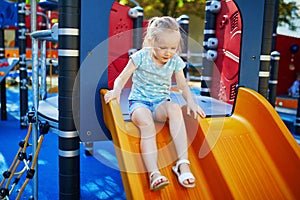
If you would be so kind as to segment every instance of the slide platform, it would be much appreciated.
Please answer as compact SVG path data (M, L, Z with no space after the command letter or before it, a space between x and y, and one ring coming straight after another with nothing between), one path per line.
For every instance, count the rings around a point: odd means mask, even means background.
M120 105L114 100L107 104L104 103L103 97L107 90L101 89L101 97L104 121L111 134L115 148L124 187L128 199L221 199L300 199L300 148L291 134L275 110L263 96L250 89L239 87L233 114L228 117L213 117L203 119L199 117L195 120L185 114L185 106L182 107L189 138L189 159L191 163L191 169L196 179L196 187L191 189L184 188L178 183L176 175L172 172L171 167L176 163L176 153L169 134L168 125L157 123L158 160L161 173L169 178L170 184L161 190L153 192L149 188L149 180L140 154L139 141L139 131L133 123L127 120L124 121Z

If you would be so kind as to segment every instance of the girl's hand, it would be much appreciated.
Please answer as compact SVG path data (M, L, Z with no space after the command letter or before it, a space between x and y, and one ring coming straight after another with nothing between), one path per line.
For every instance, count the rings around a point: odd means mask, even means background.
M192 111L194 115L194 119L196 119L198 113L201 116L199 117L205 118L206 116L205 112L203 110L198 104L194 103L191 103L187 105L187 113L190 117L191 114L191 110Z
M110 90L104 95L104 99L106 104L111 101L111 100L116 99L119 104L120 102L120 94L122 93L116 90Z

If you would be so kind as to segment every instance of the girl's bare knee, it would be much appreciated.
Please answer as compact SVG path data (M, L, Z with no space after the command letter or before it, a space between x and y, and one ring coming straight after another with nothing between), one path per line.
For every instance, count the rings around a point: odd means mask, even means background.
M173 118L178 119L182 119L182 112L181 108L178 104L174 103L173 103L169 105L167 111L168 109L168 115L170 120L175 119Z
M133 112L132 116L132 120L135 125L140 129L141 137L142 138L144 139L155 138L156 132L155 126L151 111L149 109L145 108L138 108Z
M154 123L153 120L152 114L150 110L146 108L137 108L132 114L132 118L131 118L134 124L139 127L142 126L148 126Z

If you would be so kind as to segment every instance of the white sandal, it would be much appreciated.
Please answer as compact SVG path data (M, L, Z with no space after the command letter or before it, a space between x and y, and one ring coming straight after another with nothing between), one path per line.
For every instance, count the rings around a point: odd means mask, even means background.
M154 191L162 189L167 185L169 184L169 181L165 176L161 175L161 174L158 170L154 170L154 171L150 173L149 177L150 181L150 189ZM152 176L155 174L156 174L160 175L156 178L152 180ZM160 180L165 180L167 181L163 181L155 186L154 186L157 181L159 181Z
M185 184L184 185L184 181L191 179L194 179L195 181L195 178L191 172L188 172L180 173L179 166L182 164L186 164L190 165L190 164L189 160L183 159L177 161L175 166L172 167L173 172L177 175L179 183L184 187L188 188L192 188L195 187L195 183Z

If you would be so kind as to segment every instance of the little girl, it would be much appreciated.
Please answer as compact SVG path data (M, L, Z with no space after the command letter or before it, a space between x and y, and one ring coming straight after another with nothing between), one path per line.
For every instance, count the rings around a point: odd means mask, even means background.
M203 110L197 105L193 99L192 94L187 84L183 71L185 64L181 58L176 54L179 50L181 38L180 32L180 28L176 20L167 16L162 17L157 17L150 19L142 49L131 55L129 61L124 69L114 82L114 88L106 93L104 98L106 103L113 99L120 101L121 91L128 80L132 75L132 86L129 98L129 113L134 124L139 128L141 136L140 144L143 160L149 173L150 185L150 190L156 190L161 189L169 183L168 179L160 173L157 163L157 155L156 132L154 121L164 122L168 119L170 133L174 143L178 157L177 164L171 168L177 176L180 184L184 187L190 188L195 186L195 178L189 168L187 135L181 108L178 104L170 100L171 77L174 72L177 85L187 103L187 114L191 115L191 110L195 119L198 113L203 118L206 116Z

